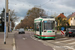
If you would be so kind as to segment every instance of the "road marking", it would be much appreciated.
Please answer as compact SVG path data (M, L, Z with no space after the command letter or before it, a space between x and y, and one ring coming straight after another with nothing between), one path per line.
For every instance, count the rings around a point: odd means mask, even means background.
M67 46L61 46L64 47L66 49L68 49L75 50L73 47ZM67 40L58 42L55 43L65 42L75 40L75 39L71 39ZM37 40L42 42L42 41L35 38L34 39L32 35L31 37L32 39ZM68 39L66 38L61 38L64 39ZM53 50L56 50L54 47ZM48 46L45 44L44 44L44 45ZM75 43L75 42L74 41L74 43Z
M56 50L54 47L53 50Z
M67 43L70 44L75 44L75 42L70 42L72 43Z
M32 39L37 40L39 39L37 39L32 36L31 37Z
M46 42L51 42L55 40L49 40Z
M70 39L68 40L67 40L56 42L55 43L65 42L75 40L75 39Z
M41 41L43 40L39 40L37 41Z
M75 50L74 48L68 46L64 46L67 47L69 49Z
M15 42L15 38L13 38L13 50L16 50Z
M23 38L23 40L27 39L28 38Z

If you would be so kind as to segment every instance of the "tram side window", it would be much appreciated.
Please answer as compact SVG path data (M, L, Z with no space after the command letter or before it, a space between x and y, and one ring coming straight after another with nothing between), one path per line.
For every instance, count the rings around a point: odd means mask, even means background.
M36 32L36 24L34 22L34 29Z
M39 26L40 25L36 24L36 31L39 31Z

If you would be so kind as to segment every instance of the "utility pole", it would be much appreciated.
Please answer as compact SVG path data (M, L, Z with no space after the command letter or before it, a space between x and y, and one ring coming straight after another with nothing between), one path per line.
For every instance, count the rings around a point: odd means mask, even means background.
M4 44L6 44L6 37L8 37L8 0L5 0L5 17L4 28Z
M6 38L8 38L8 0L6 0Z
M4 27L4 44L6 44L6 0L5 1L5 16Z

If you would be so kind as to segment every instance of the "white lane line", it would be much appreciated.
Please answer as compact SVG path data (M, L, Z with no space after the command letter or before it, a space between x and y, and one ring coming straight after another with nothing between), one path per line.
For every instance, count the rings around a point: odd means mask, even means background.
M31 37L32 39L37 40L39 39L33 37L32 35Z
M75 40L75 39L68 39L70 40L65 40L57 42L54 43L56 43L65 42Z
M37 41L41 41L43 40L39 40Z
M75 50L74 48L68 46L64 46L68 48L68 49Z
M28 38L23 38L23 40L27 39Z
M46 42L51 42L55 40L50 40Z
M53 50L56 50L54 47Z
M13 38L13 50L16 50L15 42L15 38Z
M72 43L67 43L70 44L75 44L75 42L70 42Z

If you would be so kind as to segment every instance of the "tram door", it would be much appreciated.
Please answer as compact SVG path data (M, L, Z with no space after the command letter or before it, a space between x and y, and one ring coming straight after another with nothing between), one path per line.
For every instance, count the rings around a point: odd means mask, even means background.
M41 21L39 24L39 30L41 36Z

